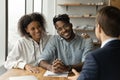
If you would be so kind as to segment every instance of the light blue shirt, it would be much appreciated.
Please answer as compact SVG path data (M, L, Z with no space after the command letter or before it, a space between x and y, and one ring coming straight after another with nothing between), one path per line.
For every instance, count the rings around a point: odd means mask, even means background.
M77 35L75 35L75 38L69 42L68 42L64 39L59 36L60 35L56 35L52 37L48 43L40 56L40 60L38 61L45 60L46 60L50 63L57 58L61 60L62 60L65 65L70 65L77 64L84 61L86 56L93 48L93 43L91 38L85 39Z

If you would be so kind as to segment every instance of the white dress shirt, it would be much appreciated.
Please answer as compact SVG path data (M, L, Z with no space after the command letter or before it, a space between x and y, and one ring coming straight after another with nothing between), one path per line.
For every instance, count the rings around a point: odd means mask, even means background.
M113 40L117 40L119 38L111 38L109 39L108 39L102 43L101 48L106 44L111 41Z

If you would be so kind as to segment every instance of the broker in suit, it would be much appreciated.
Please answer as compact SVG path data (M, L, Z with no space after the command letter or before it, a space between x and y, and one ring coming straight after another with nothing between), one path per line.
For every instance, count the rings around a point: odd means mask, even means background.
M72 69L72 70L75 75L76 76L68 77L69 80L120 80L120 42L119 38L120 32L120 10L118 8L110 6L107 6L101 9L100 10L97 15L96 22L96 28L95 30L96 36L101 42L101 48L96 50L92 52L86 57L85 62L83 66L82 70L79 74L75 69Z

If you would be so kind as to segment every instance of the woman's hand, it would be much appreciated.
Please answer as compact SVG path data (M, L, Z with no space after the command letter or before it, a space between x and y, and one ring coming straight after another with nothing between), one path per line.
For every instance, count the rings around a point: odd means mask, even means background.
M39 73L40 72L38 68L38 67L33 66L28 64L25 65L25 70L26 70L33 73Z

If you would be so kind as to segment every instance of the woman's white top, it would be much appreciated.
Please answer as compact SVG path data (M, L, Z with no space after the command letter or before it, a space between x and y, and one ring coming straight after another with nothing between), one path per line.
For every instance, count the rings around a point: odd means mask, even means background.
M43 35L45 36L41 39L39 44L31 38L29 38L23 37L18 40L15 45L11 51L8 55L7 59L4 65L4 66L6 69L17 68L24 69L24 66L27 64L34 65L32 66L37 66L39 62L38 63L39 57L44 48L50 37L50 35Z

